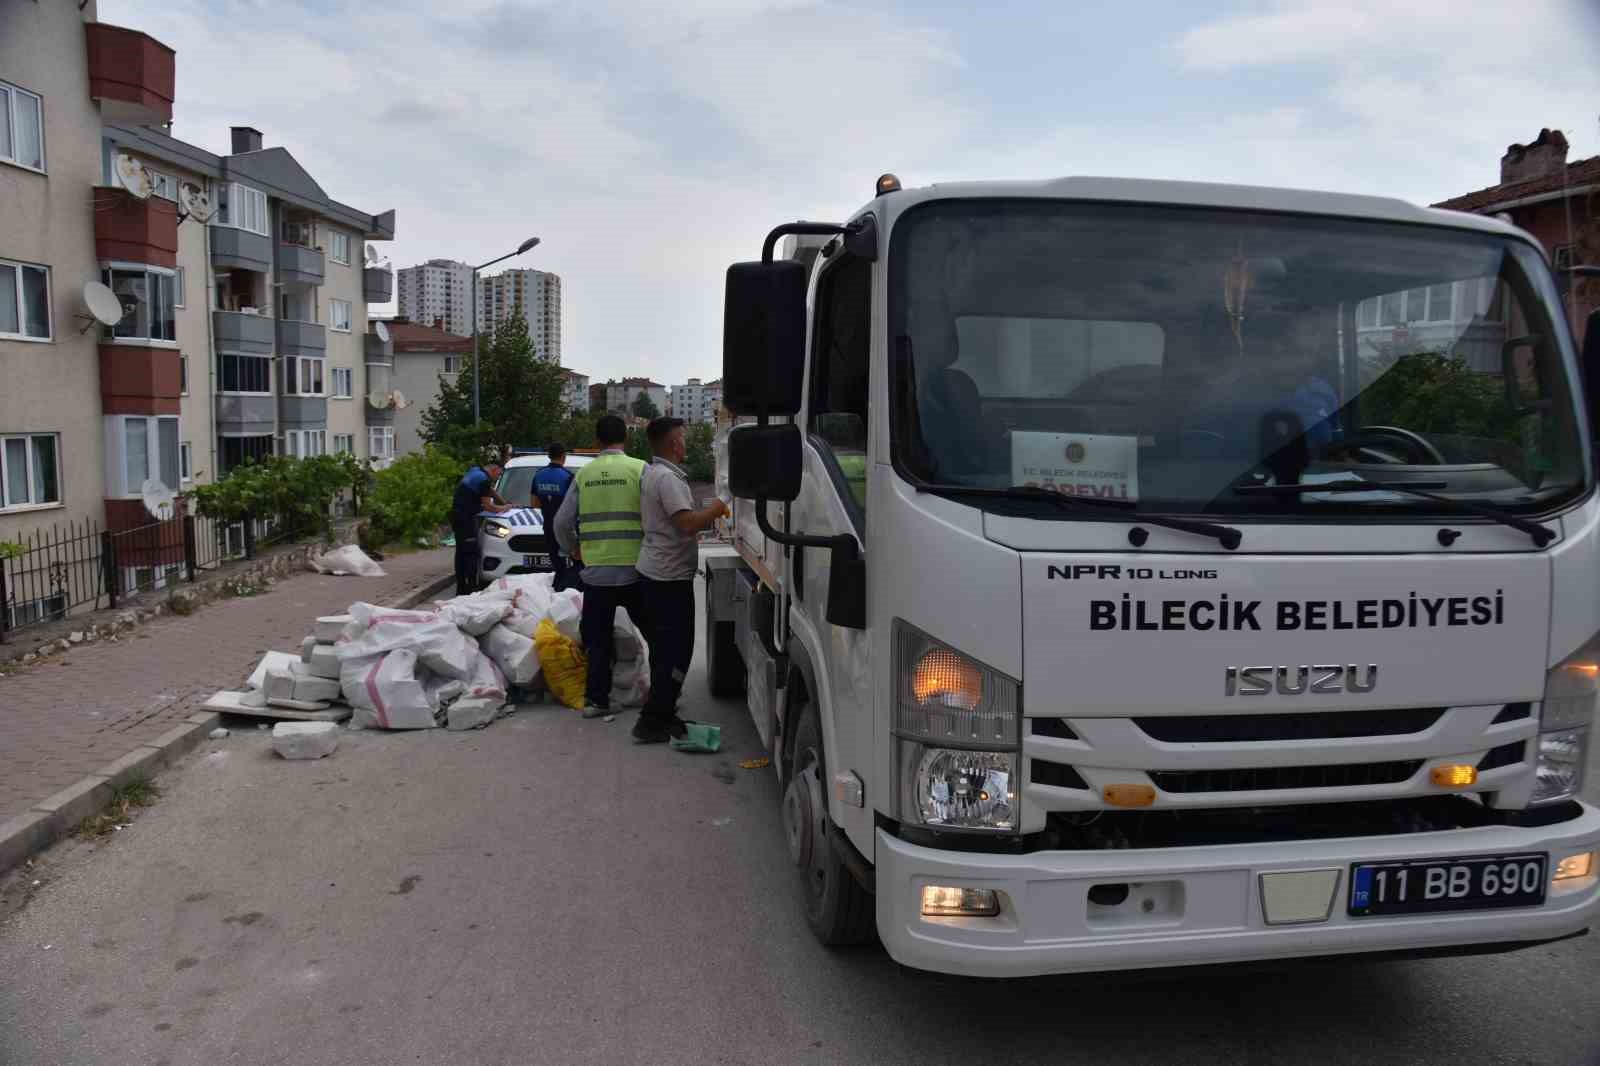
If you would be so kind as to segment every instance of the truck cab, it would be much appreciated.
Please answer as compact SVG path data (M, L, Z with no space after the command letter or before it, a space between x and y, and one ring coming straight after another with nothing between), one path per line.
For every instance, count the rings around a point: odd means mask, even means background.
M709 674L715 691L744 696L784 786L783 817L806 919L824 943L877 939L902 964L949 973L1008 976L1347 954L1493 951L1583 934L1600 906L1600 813L1579 799L1600 678L1600 514L1582 369L1549 267L1531 236L1498 221L1370 197L1190 183L1082 178L904 188L886 174L873 200L841 224L791 223L769 233L762 259L729 268L725 301L724 405L741 420L717 442L719 487L734 500L733 553L706 561Z

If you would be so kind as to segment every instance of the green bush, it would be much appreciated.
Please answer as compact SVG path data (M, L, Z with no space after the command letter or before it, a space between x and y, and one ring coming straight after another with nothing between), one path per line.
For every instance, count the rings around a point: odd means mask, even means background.
M205 517L231 522L253 517L273 520L278 534L285 538L324 533L330 528L332 502L341 492L352 491L359 507L370 472L355 457L322 455L303 459L272 455L258 462L248 461L215 483L198 486L191 495L197 512Z
M387 543L433 543L441 526L448 521L454 490L465 470L461 460L446 450L429 446L422 452L405 455L374 475L369 498L371 521L369 541L374 547Z

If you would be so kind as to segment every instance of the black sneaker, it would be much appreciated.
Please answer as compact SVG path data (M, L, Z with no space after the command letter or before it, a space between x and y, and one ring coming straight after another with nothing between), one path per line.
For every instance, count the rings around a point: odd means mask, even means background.
M582 712L583 719L593 719L607 716L613 713L609 707L603 707L591 702L586 702Z
M672 739L684 736L686 732L683 722L675 718L666 722L641 716L632 729L630 734L635 742L643 744L665 743Z

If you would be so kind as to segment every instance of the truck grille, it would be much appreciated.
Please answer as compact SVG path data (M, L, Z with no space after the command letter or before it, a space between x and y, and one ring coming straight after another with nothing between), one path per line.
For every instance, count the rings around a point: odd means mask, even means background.
M1032 763L1030 778L1032 783L1062 788L1087 790L1089 786L1073 766L1035 759Z
M1498 724L1526 719L1532 715L1531 703L1525 701L1506 704L1493 720L1493 724Z
M1514 743L1505 744L1492 749L1480 760L1477 769L1481 771L1485 771L1524 762L1526 742L1519 741Z
M1421 732L1433 726L1443 716L1446 707L1249 715L1219 715L1134 718L1137 727L1154 740L1171 743L1226 743L1339 739L1403 735Z
M513 552L526 554L543 553L548 549L543 534L525 534L511 537L509 541L509 547Z
M1148 771L1152 782L1162 791L1175 794L1353 787L1396 784L1407 780L1419 770L1424 760L1414 759L1370 763L1292 767L1266 767L1211 770Z

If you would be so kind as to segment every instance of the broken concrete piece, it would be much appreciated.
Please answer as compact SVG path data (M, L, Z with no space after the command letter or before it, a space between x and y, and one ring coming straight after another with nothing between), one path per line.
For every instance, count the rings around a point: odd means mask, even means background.
M332 679L336 682L340 675L340 663L332 644L316 643L306 661L310 674L318 677Z
M273 728L272 739L274 750L285 759L317 759L333 753L338 744L339 727L335 723L321 722L280 722Z
M308 713L328 710L331 705L329 701L303 701L290 698L269 698L264 702L263 709L277 708L281 709Z
M267 671L271 669L287 670L291 663L297 663L301 661L299 655L290 653L274 651L268 651L264 655L247 681L247 688L259 690L263 688Z
M306 664L295 662L286 670L268 670L264 691L269 701L288 700L303 703L313 703L331 701L340 698L340 686L338 680L315 676Z
M452 702L448 710L447 729L454 731L459 731L485 727L496 718L502 705L499 701L492 699L465 697Z
M342 614L317 617L311 633L317 643L333 644L342 636L344 628L352 619L350 614Z
M309 664L313 653L319 642L314 635L307 635L302 642L300 658L302 662Z
M208 735L209 739L216 740L223 739L230 735L230 731L227 728L219 727L212 730Z

